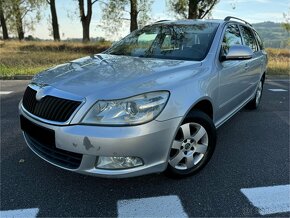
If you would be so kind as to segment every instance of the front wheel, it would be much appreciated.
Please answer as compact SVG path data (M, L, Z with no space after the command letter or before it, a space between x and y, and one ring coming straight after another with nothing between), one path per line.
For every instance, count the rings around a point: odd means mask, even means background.
M193 111L187 116L179 128L175 138L172 144L170 153L169 158L168 166L166 171L167 175L175 177L183 177L191 175L196 173L204 167L212 156L216 143L216 130L214 125L210 117L206 114L200 111Z

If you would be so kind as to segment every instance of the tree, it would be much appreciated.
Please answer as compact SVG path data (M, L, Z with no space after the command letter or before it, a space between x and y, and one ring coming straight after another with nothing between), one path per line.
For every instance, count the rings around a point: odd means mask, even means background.
M109 0L109 1L105 3L103 2L104 6L103 13L103 18L104 26L105 30L109 25L110 29L109 30L114 33L118 31L124 22L125 21L130 21L130 32L134 31L134 30L138 29L138 27L145 25L145 24L149 19L149 11L150 11L153 0L117 0L119 1L113 0Z
M283 13L283 16L285 21L283 23L282 21L282 26L286 31L289 35L290 32L290 7L288 13Z
M290 9L289 7L288 13L283 13L283 16L285 21L283 23L282 21L282 26L284 30L286 30L288 36L287 39L287 46L290 46L290 36L289 38L290 32Z
M58 22L57 14L55 4L55 0L47 0L45 1L49 4L51 13L52 29L54 41L60 41L59 27Z
M130 0L130 21L131 19L130 26L130 32L132 32L137 29L138 29L138 21L137 23L138 15L138 1L136 0Z
M12 9L14 12L14 16L15 20L14 21L15 25L18 35L19 40L23 40L24 39L24 35L23 20L24 16L25 16L29 9L26 9L26 5L25 7L22 7L24 9L21 9L21 2L20 0L14 0L12 3Z
M218 0L168 0L169 9L174 12L177 16L178 18L197 19L202 19L209 14L210 14L215 5L220 1Z
M3 38L5 40L9 39L8 31L7 29L6 18L4 14L4 9L3 0L0 0L0 23L2 28Z
M31 30L33 30L33 28L34 24L40 20L40 12L39 10L43 3L43 0L9 0L11 1L6 1L7 3L7 11L9 11L10 15L9 22L9 26L12 31L16 31L16 32L20 41L24 39L25 27ZM28 16L31 15L30 17Z
M83 42L89 42L90 40L90 26L92 15L92 8L93 4L97 2L99 0L93 0L95 1L89 0L87 0L87 6L86 8L87 14L86 16L85 11L84 0L78 0L79 5L80 17L82 23L83 31Z

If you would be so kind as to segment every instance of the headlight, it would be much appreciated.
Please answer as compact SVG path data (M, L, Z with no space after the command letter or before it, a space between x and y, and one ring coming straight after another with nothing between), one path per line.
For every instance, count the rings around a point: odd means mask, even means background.
M81 123L91 124L108 125L133 125L148 122L156 118L161 112L165 106L169 97L169 92L165 91L155 92L147 93L125 99L104 101L98 101L87 113Z

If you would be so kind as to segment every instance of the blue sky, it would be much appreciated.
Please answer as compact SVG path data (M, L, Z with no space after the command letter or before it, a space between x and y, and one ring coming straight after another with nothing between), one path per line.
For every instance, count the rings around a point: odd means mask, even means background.
M289 0L221 0L214 9L212 14L213 18L220 19L230 15L239 17L253 23L266 21L281 22L284 20L283 13L290 11L290 4ZM64 38L82 38L82 30L77 11L78 8L77 1L69 0L56 0L56 4L59 21L61 37ZM169 12L166 6L166 0L155 0L152 6L151 14L152 22L162 19L175 19ZM106 34L99 25L101 24L101 7L97 2L93 9L93 16L91 24L91 37L101 36L107 38ZM50 39L48 27L48 22L49 10L48 8L42 12L42 21L35 28L35 32L29 32L26 34L31 34L39 38ZM124 25L124 28L119 31L118 35L114 35L116 39L129 33L129 23Z

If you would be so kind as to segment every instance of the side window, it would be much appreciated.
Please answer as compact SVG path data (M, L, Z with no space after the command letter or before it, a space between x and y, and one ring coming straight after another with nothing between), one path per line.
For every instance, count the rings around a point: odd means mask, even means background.
M242 44L242 40L240 32L238 26L235 24L231 24L227 26L224 36L222 44L222 55L227 55L228 52L230 47L234 45L240 45Z
M255 35L261 51L262 49L263 51L264 47L263 43L259 35L255 30L254 33Z
M142 45L140 46L144 45L144 47L149 46L150 46L155 39L157 35L157 33L144 33L138 36L138 45Z
M168 50L172 49L171 39L171 35L166 35L161 46L161 50Z
M173 36L168 34L167 36L166 34L163 40L164 41L160 43L160 47L162 51L166 51L167 49L167 51L179 49L180 45L180 39L178 38L173 37Z
M243 26L241 26L241 30L245 44L246 45L250 47L253 51L254 52L258 51L258 47L256 43L255 36L254 37L253 33L250 28Z

